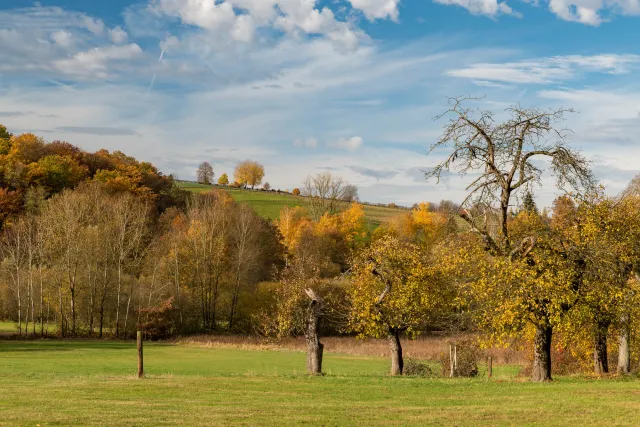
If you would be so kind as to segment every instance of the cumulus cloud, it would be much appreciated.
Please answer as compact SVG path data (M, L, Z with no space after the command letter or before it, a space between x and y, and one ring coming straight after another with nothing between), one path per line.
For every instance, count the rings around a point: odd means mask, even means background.
M128 35L126 31L124 31L121 27L117 26L109 31L109 35L113 43L117 44L121 44L125 43L128 39Z
M369 20L382 19L390 19L397 22L399 13L398 8L399 0L349 0L353 8L361 10Z
M93 18L88 16L83 16L81 19L86 29L96 35L101 35L105 28L104 22L102 20Z
M73 46L73 35L67 31L61 30L55 32L51 34L51 40L56 44L62 47L67 48Z
M614 74L628 73L632 67L640 64L640 55L634 55L602 54L604 55L584 56L577 55L542 58L518 62L498 63L486 63L474 64L465 68L447 71L450 76L473 79L484 83L489 82L521 83L542 84L571 79L579 72L596 72Z
M88 51L80 52L70 58L53 61L54 66L59 70L67 74L82 76L86 76L90 75L100 78L108 78L110 74L108 66L110 62L117 61L130 60L141 56L143 51L137 44L133 43L128 45L122 46L113 45L113 46L94 48Z
M219 2L215 0L159 0L150 2L149 8L158 14L179 19L182 23L194 26L211 32L222 38L226 37L230 40L246 43L252 42L256 31L261 28L268 28L280 30L293 37L300 37L304 35L319 35L335 42L338 48L351 51L357 47L359 40L365 38L364 33L349 22L338 20L329 7L318 8L315 0L227 0ZM393 13L383 13L382 9L374 15L394 17Z
M606 1L602 0L549 0L549 10L561 19L567 21L580 23L593 26L598 26L606 20L601 16L603 11L611 13L619 13L623 15L640 15L640 2L636 0L610 0Z
M350 151L355 151L363 145L363 138L359 136L352 136L354 137L339 139L340 140L327 144L331 147L345 150Z

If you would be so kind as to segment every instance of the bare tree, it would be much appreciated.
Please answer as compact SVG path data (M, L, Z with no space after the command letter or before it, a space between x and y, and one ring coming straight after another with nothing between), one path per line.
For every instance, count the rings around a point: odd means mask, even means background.
M309 176L305 181L302 193L306 198L309 212L313 219L318 220L325 213L334 214L339 211L346 200L353 201L357 198L357 187L348 184L343 178L333 175L329 172L324 172L313 176Z
M117 275L116 314L115 335L119 337L120 327L121 307L124 295L123 290L125 276L130 269L138 265L145 247L145 240L148 231L149 209L148 205L138 200L132 194L122 194L116 198L112 204L112 210L109 214L114 224L113 230L114 236L112 249L115 256ZM129 277L130 283L125 314L124 330L126 331L129 310L132 294L133 279Z
M581 153L569 146L566 140L567 130L555 127L564 120L565 114L574 111L569 109L545 110L516 106L506 109L508 117L504 122L498 122L493 112L464 107L465 102L474 100L467 98L453 98L451 102L451 108L437 118L451 117L442 135L431 148L431 152L440 149L449 149L450 153L445 160L426 172L427 179L434 177L438 180L445 174L454 170L462 175L471 174L478 175L467 188L467 196L462 204L463 208L480 205L491 209L494 202L498 203L499 234L495 235L487 230L486 225L476 219L468 208L463 216L473 230L482 234L492 251L499 254L508 254L511 249L507 220L512 198L518 190L540 183L543 171L540 160L549 159L550 172L556 176L558 186L563 187L567 185L576 189L592 188L594 181L588 162Z

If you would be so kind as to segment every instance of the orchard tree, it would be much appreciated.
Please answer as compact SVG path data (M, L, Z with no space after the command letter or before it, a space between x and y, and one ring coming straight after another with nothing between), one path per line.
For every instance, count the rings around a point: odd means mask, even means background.
M433 321L452 304L453 294L442 279L427 253L418 246L391 236L387 236L374 242L371 246L359 253L352 268L352 285L349 290L352 308L350 318L351 328L361 336L380 338L386 336L389 342L391 354L391 375L401 375L403 371L403 356L400 338L403 333L411 338L416 336L428 322Z
M219 185L223 185L225 186L229 184L229 179L227 174L225 173L224 173L219 177L218 182Z
M465 107L465 103L474 100L457 98L452 100L450 109L438 118L451 117L442 135L430 150L449 150L448 156L426 173L427 178L434 177L439 180L444 174L455 171L463 175L478 174L467 188L468 194L462 204L462 217L472 231L481 235L487 250L494 256L496 265L492 278L479 280L495 298L491 303L496 306L523 308L523 312L499 310L505 313L500 324L495 325L499 331L509 327L509 321L517 330L522 320L522 312L531 315L536 329L533 381L551 380L550 348L553 328L558 320L560 312L569 308L580 279L573 275L581 275L581 260L556 256L555 242L543 227L531 222L530 234L521 234L514 240L508 224L510 206L518 191L539 184L544 170L542 164L548 164L550 174L555 175L559 187L571 187L579 192L593 188L594 180L588 162L581 153L570 147L566 140L566 131L558 127L570 109L544 110L514 106L506 110L506 119L500 122L492 112ZM528 267L531 271L527 273L536 282L529 284L515 276L512 281L501 275L511 272L524 274ZM513 288L520 284L525 297L527 286L534 285L535 298L520 298ZM565 286L556 287L554 278L566 278ZM532 251L536 245L541 245L538 250Z
M508 255L514 245L508 231L508 213L513 197L519 190L539 184L544 171L539 161L548 160L549 172L555 176L559 187L567 186L579 190L591 188L595 181L589 167L589 163L580 152L570 147L566 140L566 130L557 127L564 119L565 114L573 111L564 109L546 111L535 108L510 107L506 111L507 119L500 123L493 112L464 107L465 102L474 100L456 98L451 101L451 108L438 118L451 117L441 137L431 146L431 151L449 151L449 156L426 173L426 177L440 179L444 174L454 171L462 175L478 174L467 188L467 196L462 204L462 208L467 208L463 217L472 229L483 236L490 250L498 255ZM493 203L497 203L498 233L489 230L489 221L474 216L472 206L485 206L484 213L494 211Z
M260 185L265 174L264 167L259 162L248 160L237 164L234 174L235 181L240 183L246 188L249 184L253 189L256 185Z
M213 168L210 163L205 161L199 165L196 175L197 177L197 182L201 184L210 185L213 183L214 176L214 172Z

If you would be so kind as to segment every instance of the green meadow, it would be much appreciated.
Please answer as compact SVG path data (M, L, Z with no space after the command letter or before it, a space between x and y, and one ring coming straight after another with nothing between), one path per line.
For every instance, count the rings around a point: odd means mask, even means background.
M236 202L249 204L258 214L268 219L274 219L278 218L282 209L286 207L304 206L304 197L284 193L257 191L205 185L189 182L181 181L177 184L182 188L191 192L198 193L211 190L213 188L224 188ZM402 209L379 206L364 205L365 216L366 220L370 227L375 227L406 211Z
M136 350L134 342L41 340L35 341L0 341L0 425L48 426L59 425L147 426L168 425L312 425L335 426L387 425L404 426L445 425L467 426L492 425L516 426L583 425L637 425L640 421L640 383L636 378L599 380L576 377L560 377L551 383L530 383L516 375L519 369L513 366L496 366L492 380L483 376L472 379L393 377L387 376L388 361L384 358L327 354L324 363L326 374L318 378L305 375L305 353L292 351L239 349L228 347L202 347L180 344L144 343L145 379L136 379Z

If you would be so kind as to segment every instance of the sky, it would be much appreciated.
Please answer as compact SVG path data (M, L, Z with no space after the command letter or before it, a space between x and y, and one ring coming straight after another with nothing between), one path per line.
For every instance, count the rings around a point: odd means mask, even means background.
M503 117L508 106L576 109L566 120L571 145L582 150L591 161L595 173L610 194L618 193L640 170L640 0L91 0L0 1L0 121L14 133L33 132L49 140L66 140L86 150L121 150L182 179L194 179L197 166L204 160L211 162L217 175L232 174L235 163L249 158L263 163L271 188L292 189L301 185L307 176L328 170L358 186L362 201L411 205L419 201L462 200L471 178L450 174L439 182L425 180L424 171L444 158L444 151L429 152L447 120L435 118L448 109L449 97L466 96L481 98L474 105ZM535 193L539 206L548 206L558 193L547 174Z

